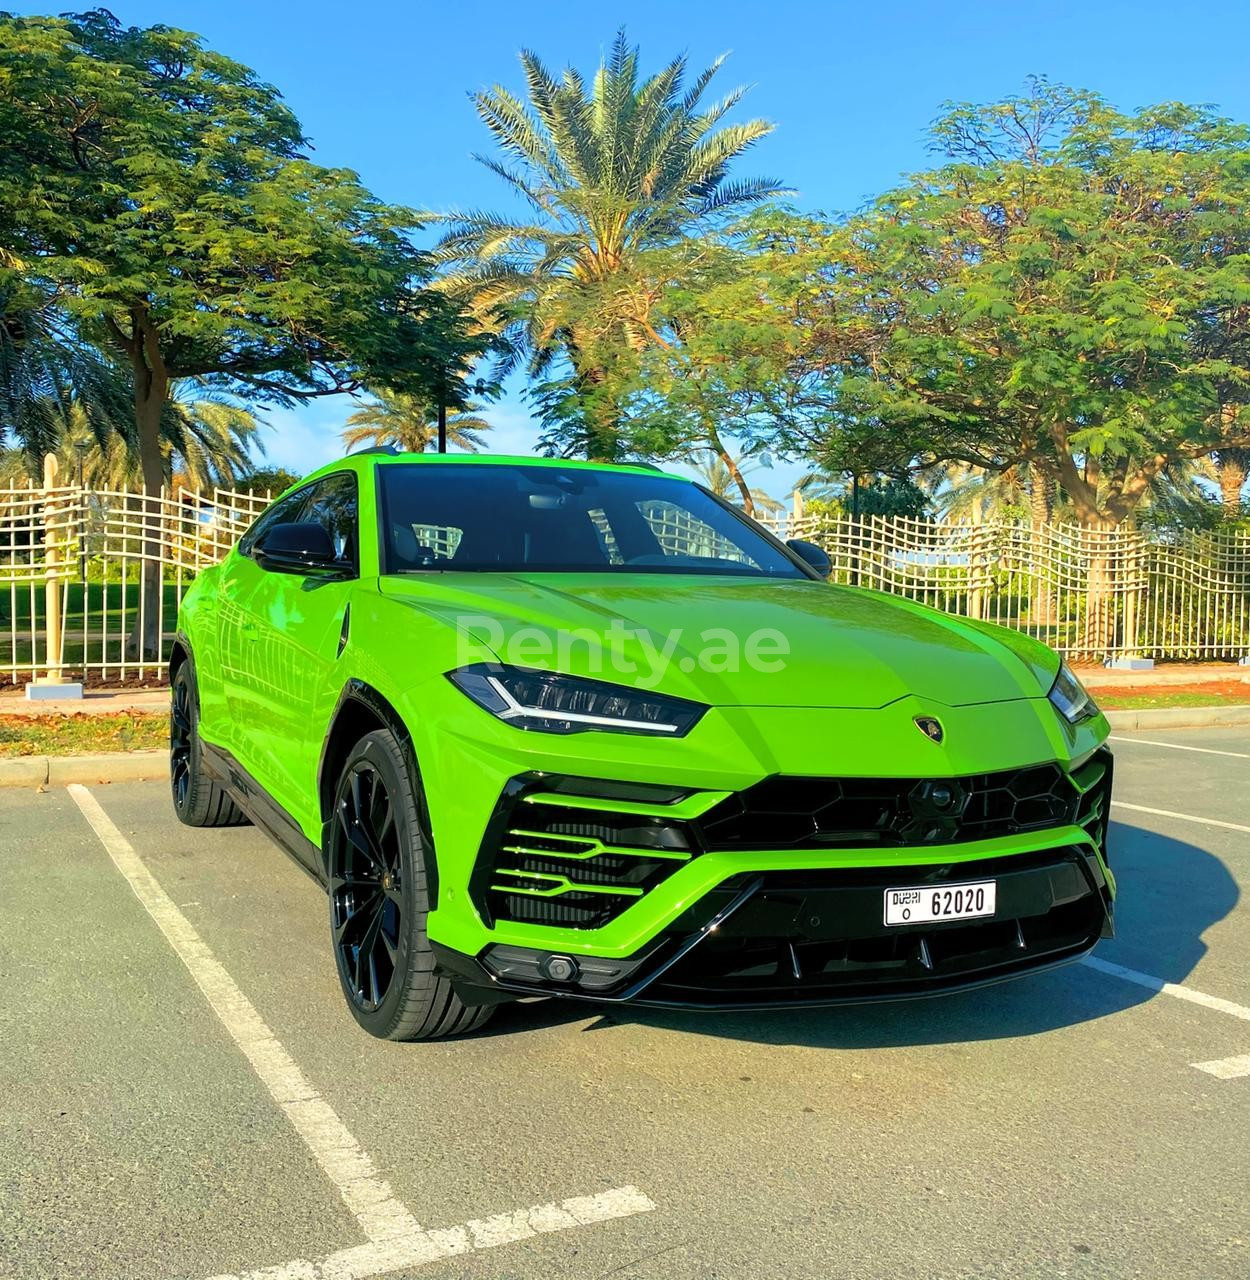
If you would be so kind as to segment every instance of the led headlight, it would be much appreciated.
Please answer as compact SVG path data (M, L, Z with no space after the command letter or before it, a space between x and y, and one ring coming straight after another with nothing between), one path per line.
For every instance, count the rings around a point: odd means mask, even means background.
M1098 714L1098 707L1065 662L1061 662L1060 668L1048 695L1049 699L1066 721L1074 726Z
M502 720L519 728L562 734L592 730L682 738L694 726L707 708L694 702L595 680L482 662L449 672L447 677L473 701Z

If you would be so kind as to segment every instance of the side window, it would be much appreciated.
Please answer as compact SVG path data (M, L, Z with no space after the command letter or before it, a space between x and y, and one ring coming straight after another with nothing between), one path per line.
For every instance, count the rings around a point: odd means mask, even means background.
M354 570L358 570L358 549L359 545L357 484L355 473L347 472L327 477L313 485L307 492L307 504L298 517L301 521L318 523L325 529L339 558L350 562Z
M293 523L301 520L301 513L312 491L306 487L274 503L263 512L244 534L237 545L241 554L250 557L256 544L262 539L269 528L278 523Z

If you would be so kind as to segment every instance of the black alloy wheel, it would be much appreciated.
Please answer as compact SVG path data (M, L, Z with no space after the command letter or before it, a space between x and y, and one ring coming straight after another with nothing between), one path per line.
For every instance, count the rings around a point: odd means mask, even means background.
M394 1040L416 1040L462 1034L482 1026L493 1007L465 1004L449 979L438 972L425 921L432 905L426 857L432 858L432 839L419 775L409 742L384 728L365 735L348 754L337 783L325 847L332 942L336 965L348 1005L357 1022L373 1036Z
M332 863L329 879L333 936L340 967L351 999L362 1011L373 1012L384 1002L396 972L404 910L403 873L395 805L377 768L367 759L352 764L341 787L335 815L339 838L331 837Z
M170 736L170 767L171 785L175 806L180 811L185 809L191 788L192 744L194 730L191 689L189 680L175 678L171 695Z
M170 709L170 771L171 793L176 815L183 824L195 827L211 827L244 825L249 821L224 788L204 771L199 733L200 711L194 668L189 657L180 662L172 678Z

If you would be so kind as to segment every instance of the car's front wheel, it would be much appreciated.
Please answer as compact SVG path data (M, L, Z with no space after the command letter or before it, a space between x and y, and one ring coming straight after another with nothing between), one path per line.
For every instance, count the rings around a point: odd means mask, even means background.
M419 783L409 771L401 745L390 731L380 729L364 736L349 754L338 781L328 839L327 862L332 943L341 984L354 1017L369 1034L392 1040L416 1040L463 1034L483 1025L492 1011L490 1006L467 1006L456 995L449 980L435 975L435 961L424 926L430 905L425 859Z

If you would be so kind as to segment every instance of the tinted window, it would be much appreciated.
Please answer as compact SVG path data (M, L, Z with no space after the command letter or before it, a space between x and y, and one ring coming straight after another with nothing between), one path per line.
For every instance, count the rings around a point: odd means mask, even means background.
M238 544L239 553L250 557L255 546L272 526L279 523L291 523L299 521L310 492L309 488L305 487L277 501L263 512L242 536Z
M251 556L254 548L274 525L281 523L315 522L321 524L329 536L338 556L349 561L354 570L358 570L358 511L356 474L348 472L330 476L306 486L283 498L265 511L240 539L239 549L242 554Z
M437 570L557 572L605 572L694 573L801 578L806 576L782 549L731 510L694 485L668 476L541 466L414 463L379 466L386 573Z
M297 518L302 521L318 523L325 529L339 558L348 561L356 568L358 553L358 510L356 477L354 473L340 473L316 482L309 490L306 503Z

